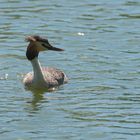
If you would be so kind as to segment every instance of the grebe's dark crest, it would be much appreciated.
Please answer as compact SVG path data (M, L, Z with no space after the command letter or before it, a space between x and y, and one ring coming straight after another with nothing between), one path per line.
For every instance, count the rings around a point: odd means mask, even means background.
M26 74L23 80L23 82L26 88L29 89L38 89L53 90L61 85L65 83L67 83L68 79L65 74L65 73L58 69L49 67L41 67L40 63L38 59L39 52L42 51L50 50L57 51L63 51L63 49L57 48L52 46L48 41L48 40L39 36L33 35L35 36L29 36L25 39L29 42L28 48L27 46L26 56L29 61L31 61L33 68L33 72L30 72Z

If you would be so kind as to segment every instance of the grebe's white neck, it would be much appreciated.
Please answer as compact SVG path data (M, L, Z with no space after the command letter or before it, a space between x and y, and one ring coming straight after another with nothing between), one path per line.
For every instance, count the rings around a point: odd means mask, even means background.
M45 81L44 76L43 74L41 65L37 57L35 57L35 58L31 60L31 62L33 69L34 79L33 77L34 82L38 82Z

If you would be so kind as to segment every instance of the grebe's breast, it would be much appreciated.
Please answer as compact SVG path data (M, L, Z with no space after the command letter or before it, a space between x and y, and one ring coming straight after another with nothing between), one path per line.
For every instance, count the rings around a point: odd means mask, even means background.
M43 79L37 79L34 77L34 73L32 72L27 73L24 78L23 81L24 84L26 88L35 88L44 89L42 88L48 89L57 87L68 82L68 79L64 72L63 72L60 70L55 68L49 67L42 67Z

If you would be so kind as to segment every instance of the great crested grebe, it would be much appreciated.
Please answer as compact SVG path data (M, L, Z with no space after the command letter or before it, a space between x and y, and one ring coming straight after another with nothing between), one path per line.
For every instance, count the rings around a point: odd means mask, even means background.
M58 48L51 46L47 39L41 37L36 35L33 36L28 36L25 40L29 42L29 44L27 48L26 55L27 59L31 62L33 68L33 72L30 72L26 74L23 80L23 82L26 88L29 89L38 89L53 90L61 85L65 83L67 83L68 79L65 74L65 73L58 69L50 67L41 67L40 63L38 59L39 52L42 51L50 50L57 51L63 51L63 49Z

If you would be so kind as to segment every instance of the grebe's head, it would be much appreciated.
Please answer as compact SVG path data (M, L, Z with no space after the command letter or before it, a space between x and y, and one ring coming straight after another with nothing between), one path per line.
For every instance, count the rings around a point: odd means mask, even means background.
M63 51L63 49L58 48L54 47L50 44L46 38L43 38L39 36L35 35L31 36L29 36L24 39L28 42L30 42L27 48L26 55L28 60L31 60L35 58L36 57L38 57L39 52L42 51L50 50L57 51Z
M32 35L34 36L29 36L24 39L29 42L35 47L36 47L36 48L38 52L47 50L60 51L65 51L62 49L54 47L49 43L48 39L44 38L41 37L37 35Z

